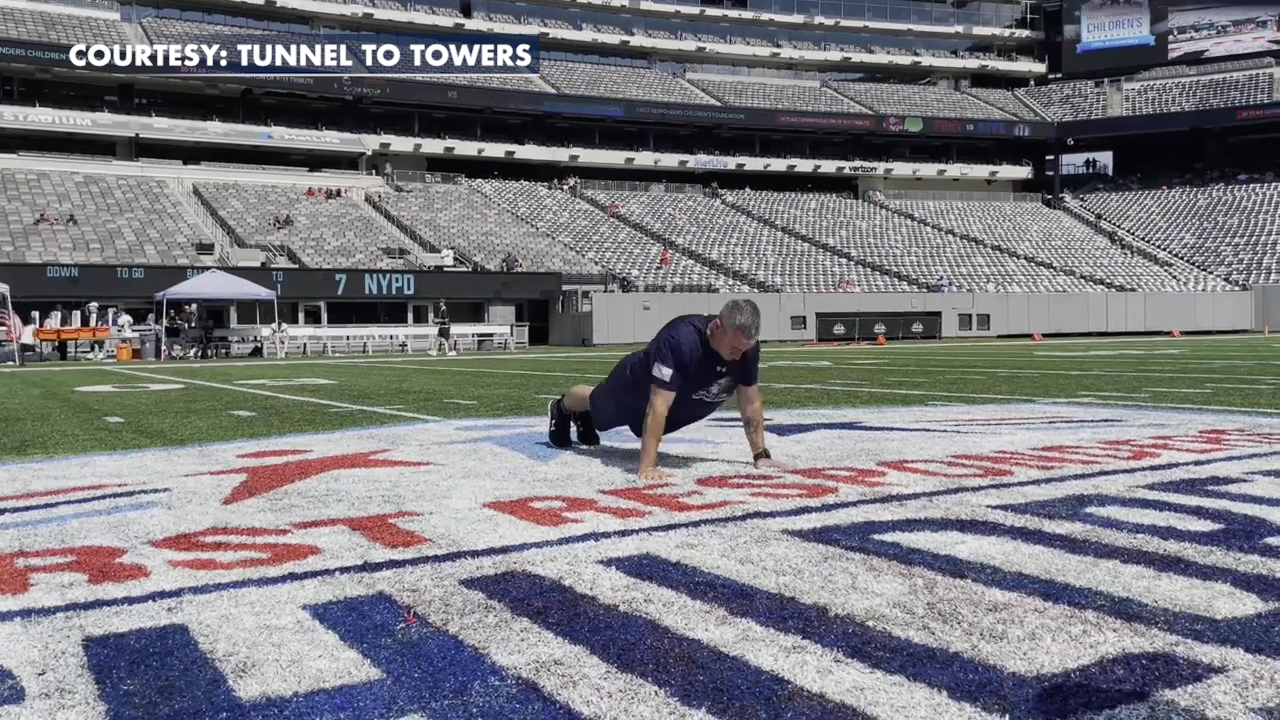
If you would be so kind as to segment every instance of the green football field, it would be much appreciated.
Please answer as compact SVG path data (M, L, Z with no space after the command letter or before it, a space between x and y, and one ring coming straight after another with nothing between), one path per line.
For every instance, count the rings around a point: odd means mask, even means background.
M544 348L515 353L466 354L455 357L390 355L308 359L107 364L73 362L0 370L0 396L6 409L0 441L0 460L34 459L117 450L184 445L445 418L543 415L547 402L571 384L598 382L630 348L559 349ZM1058 401L1180 409L1200 409L1272 415L1280 412L1280 338L1233 335L1174 339L1165 337L1044 341L971 341L816 349L793 345L765 345L761 380L767 407L791 408Z

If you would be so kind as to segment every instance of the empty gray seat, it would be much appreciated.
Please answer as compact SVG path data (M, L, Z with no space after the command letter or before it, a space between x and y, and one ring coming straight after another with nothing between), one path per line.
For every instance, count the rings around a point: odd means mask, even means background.
M207 262L197 253L196 243L212 245L214 241L194 220L168 185L162 180L117 175L0 169L0 217L0 261L20 263L203 265ZM72 213L79 224L35 225L34 220L42 213L64 221Z
M306 266L320 268L401 269L405 267L405 256L420 250L390 232L351 196L329 199L305 196L305 187L251 183L196 183L195 187L224 220L250 245L272 244L285 246L293 250ZM283 218L291 214L294 226L283 229L274 229L272 221L275 217Z
M1245 285L1280 283L1280 183L1260 183L1092 193L1083 198L1083 205L1143 240L1234 283Z
M465 185L439 184L405 184L410 192L385 192L381 202L392 213L438 246L457 250L487 268L497 269L508 254L515 253L530 271L557 271L573 273L602 273L601 267L535 227L499 203Z

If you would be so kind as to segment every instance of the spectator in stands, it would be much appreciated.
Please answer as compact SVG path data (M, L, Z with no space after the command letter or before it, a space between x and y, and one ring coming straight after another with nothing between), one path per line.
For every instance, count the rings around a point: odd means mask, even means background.
M324 196L326 200L332 200L334 197L334 192L332 188L326 188L324 191Z
M46 225L51 225L55 222L46 214L48 213L42 211L33 223L37 226Z
M286 227L293 227L295 223L290 213L286 213L286 214L283 220L283 225Z
M79 224L78 220L73 212L69 213L64 223L69 226L78 226Z
M310 198L315 197L319 194L317 188L313 187L309 187L304 194L305 196Z
M664 247L660 254L658 262L660 268L665 269L669 268L672 261L672 257L669 248Z
M343 195L342 189L340 188L335 188L333 192L334 192L334 197L337 198L341 198Z
M279 230L284 228L284 226L279 215L275 215L271 222L273 229Z
M620 213L620 205L616 201L612 201L608 204L607 209L609 214L615 216Z

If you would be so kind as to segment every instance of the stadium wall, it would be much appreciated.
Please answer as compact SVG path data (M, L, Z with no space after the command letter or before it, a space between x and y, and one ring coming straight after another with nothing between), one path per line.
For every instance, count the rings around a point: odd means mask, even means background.
M1280 285L1254 286L1253 293L1255 300L1255 321L1253 329L1259 331L1268 329L1280 331Z
M593 296L590 343L601 345L646 342L663 323L680 314L715 313L726 300L735 297L749 297L761 305L763 341L815 340L819 317L877 313L940 317L942 337L983 337L1103 333L1242 331L1257 329L1255 319L1259 294L1244 291L1219 293L1074 293L1050 294L974 293L928 293L700 294L598 293ZM580 344L583 338L566 329L552 337L567 344ZM972 331L959 331L962 314L970 316ZM1280 287L1270 301L1280 319Z

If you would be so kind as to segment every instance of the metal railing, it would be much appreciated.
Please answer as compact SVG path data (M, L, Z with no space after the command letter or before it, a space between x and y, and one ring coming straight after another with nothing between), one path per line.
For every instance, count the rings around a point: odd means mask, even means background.
M579 187L584 190L614 192L643 192L659 194L703 194L704 190L703 185L687 183L594 180L585 180L579 180Z
M407 171L393 170L393 179L395 183L418 184L451 184L455 185L464 184L466 177L460 174L446 173L437 173L421 171Z
M1027 202L1040 203L1042 198L1040 194L1032 193L1018 193L995 191L990 192L976 191L936 191L914 190L883 190L881 193L886 200L913 201L979 202Z

